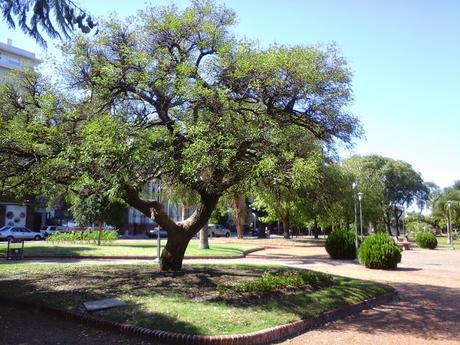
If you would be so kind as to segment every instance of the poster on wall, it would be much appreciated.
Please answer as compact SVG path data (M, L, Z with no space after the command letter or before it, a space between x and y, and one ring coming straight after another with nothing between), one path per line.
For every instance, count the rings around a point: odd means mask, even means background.
M5 220L5 225L8 226L14 226L25 227L26 225L26 213L27 211L26 206L12 205L6 205Z

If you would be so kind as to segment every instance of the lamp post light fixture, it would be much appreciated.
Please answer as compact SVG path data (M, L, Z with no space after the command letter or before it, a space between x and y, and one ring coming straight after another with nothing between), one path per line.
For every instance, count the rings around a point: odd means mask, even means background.
M360 234L361 242L363 239L363 226L362 209L362 199L364 194L362 192L358 192L357 194L359 202L360 216Z
M357 214L356 197L356 193L355 190L357 187L357 182L353 182L352 185L353 196L354 202L354 215L355 233L355 242L356 256L358 252L358 233Z
M452 202L450 199L447 203L448 209L448 240L452 250L455 250L454 242L453 238L452 229L452 219L451 212Z

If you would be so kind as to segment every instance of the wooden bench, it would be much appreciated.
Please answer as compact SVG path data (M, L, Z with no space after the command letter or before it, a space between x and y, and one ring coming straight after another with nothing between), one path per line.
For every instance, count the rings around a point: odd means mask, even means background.
M411 248L411 243L406 239L405 239L402 241L400 241L395 235L393 238L395 242L397 245L405 250L410 250Z

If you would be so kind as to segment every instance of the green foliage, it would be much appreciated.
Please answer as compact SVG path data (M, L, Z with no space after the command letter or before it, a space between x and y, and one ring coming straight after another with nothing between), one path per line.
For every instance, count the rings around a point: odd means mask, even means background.
M65 232L60 232L47 236L44 240L54 243L86 243L90 244L92 243L97 244L99 236L99 231L94 231L89 228L83 231ZM102 230L101 242L110 243L118 239L118 235L117 231Z
M421 248L435 249L437 246L438 242L436 236L431 233L425 232L423 233L418 233L416 236L415 240L418 246Z
M453 228L459 228L460 224L460 181L456 181L452 186L446 188L433 200L433 204L432 208L433 212L433 216L439 225L447 229L448 207L448 201L451 201L451 216Z
M259 172L288 163L287 168L293 168L297 186L303 182L298 176L309 175L312 151L329 152L338 141L347 144L362 133L359 121L349 111L352 99L351 72L336 46L276 46L261 48L257 44L236 38L230 31L236 20L235 12L210 1L199 0L182 10L174 6L158 8L148 7L125 21L112 17L100 23L98 36L80 35L62 46L67 60L56 74L62 77L55 86L31 73L26 79L16 78L0 88L0 161L0 192L71 195L70 199L89 199L91 195L102 195L110 200L121 199L170 230L197 232L207 220L222 195L236 185L253 184L266 176ZM198 196L196 216L178 228L164 211L163 205L143 199L142 190L152 179L173 187L178 185ZM182 262L170 254L162 262L163 268L174 262ZM186 236L173 236L167 240L185 241Z
M0 3L0 10L4 19L8 24L11 29L16 27L15 17L17 17L17 23L23 32L31 36L42 46L46 47L46 43L41 34L39 28L40 26L51 38L61 37L62 33L66 38L70 38L70 34L74 29L75 23L82 32L87 33L96 26L91 17L71 0L26 0L2 0ZM57 24L58 29L54 28ZM54 16L50 15L54 12Z
M359 262L369 268L376 269L396 269L397 265L401 260L401 250L395 242L392 237L385 233L386 234L377 234L366 237L360 247L358 252Z
M364 196L362 204L364 221L366 223L370 222L377 226L382 223L386 225L387 231L392 218L399 221L402 215L402 210L399 206L408 206L415 201L421 209L428 202L429 196L429 189L422 179L420 174L413 169L411 165L406 162L392 159L375 155L367 156L354 156L345 161L344 165L346 169L352 173L358 183L357 191L363 192Z
M228 207L221 202L219 202L217 206L214 210L209 220L209 223L214 224L219 224L223 226L226 226L227 221L229 217L229 211Z
M248 293L252 295L256 295L273 292L273 291L286 288L293 288L308 285L313 285L313 286L324 283L332 282L332 277L328 275L314 272L304 271L306 272L278 272L276 273L266 272L259 278L254 279L230 286L216 286L220 294L243 293Z
M356 259L356 248L355 241L356 237L355 232L348 230L343 230L339 229L329 234L326 240L325 245L326 250L332 259Z
M76 197L72 199L73 203L71 211L77 223L84 226L94 223L101 226L104 223L118 227L124 223L127 212L127 207L125 203L117 200L111 200L108 198L98 194L94 194L82 199Z

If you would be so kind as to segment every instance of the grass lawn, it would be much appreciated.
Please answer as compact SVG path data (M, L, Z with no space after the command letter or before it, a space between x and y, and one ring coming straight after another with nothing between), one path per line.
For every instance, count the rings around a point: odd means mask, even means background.
M437 236L438 244L438 248L447 249L451 248L450 247L450 244L448 244L447 236L439 236L438 238ZM454 245L455 249L460 249L460 239L456 239L458 240L454 240Z
M169 273L159 272L155 266L145 264L129 265L88 265L15 263L0 265L0 294L19 299L29 300L69 310L82 310L82 302L99 299L117 297L129 303L128 307L96 312L92 315L151 328L191 334L208 335L221 335L251 332L309 317L325 311L373 297L391 291L390 287L372 282L311 273L316 279L325 279L323 283L314 283L296 288L289 286L283 289L276 289L268 293L258 294L231 289L242 284L256 281L265 272L306 272L285 267L249 266L245 265L231 266L216 265L208 266L186 266L184 271L179 273ZM228 293L229 289L235 293Z
M58 244L45 241L25 241L24 257L37 255L44 256L52 256L56 255L61 256L149 256L153 257L156 256L156 239L154 240L145 240L141 241L129 240L119 240L109 244L105 244L98 246L94 244L80 243L75 244L65 243ZM244 250L251 248L249 245L231 244L214 244L210 240L210 249L198 249L198 240L191 240L186 252L185 256L228 256L241 255ZM0 244L0 256L5 256L7 249L7 243L4 242ZM162 239L161 244L162 248L166 244L166 240Z

